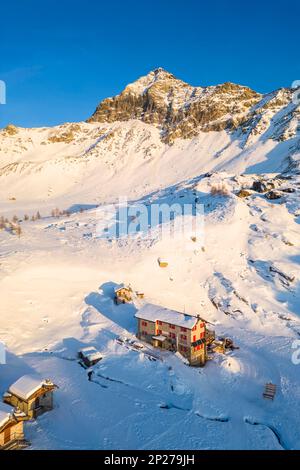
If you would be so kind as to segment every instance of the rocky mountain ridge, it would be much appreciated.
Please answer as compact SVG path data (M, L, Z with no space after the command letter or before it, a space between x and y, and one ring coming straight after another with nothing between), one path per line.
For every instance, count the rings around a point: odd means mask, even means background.
M246 143L253 136L263 133L271 124L272 119L275 119L276 127L270 137L282 141L295 137L299 131L299 120L300 106L292 103L293 89L283 88L262 96L248 87L228 82L217 86L199 87L193 87L160 68L129 85L118 95L112 98L103 99L87 122L106 122L127 121L131 119L137 119L160 128L162 140L169 144L178 138L192 138L202 132L227 130L231 132L238 131L245 136ZM277 121L277 115L280 111L281 115Z
M296 174L300 172L300 128L299 124L300 106L292 101L293 89L283 88L265 95L260 94L247 87L230 83L207 87L192 87L162 69L158 69L128 85L118 96L103 100L87 122L67 123L57 126L28 129L10 125L0 131L0 198L4 201L13 197L25 199L29 196L47 201L66 192L77 198L78 189L86 197L93 200L95 192L104 197L114 197L122 190L124 194L140 192L170 184L208 172L226 171L232 174L251 173L291 173ZM27 186L31 188L31 194L28 193Z

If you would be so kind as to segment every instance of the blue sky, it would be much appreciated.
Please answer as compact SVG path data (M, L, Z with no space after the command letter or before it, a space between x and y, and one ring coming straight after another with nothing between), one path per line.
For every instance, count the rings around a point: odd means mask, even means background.
M299 26L300 4L299 0L271 1L248 1L152 0L147 2L143 0L84 0L16 0L12 2L1 2L0 57L0 78L7 83L7 105L0 105L0 127L10 122L26 127L58 124L62 122L83 120L90 116L101 99L118 93L128 83L160 66L193 85L205 86L230 81L247 85L261 92L267 92L282 86L290 86L293 80L300 79L299 47L300 41L300 30Z

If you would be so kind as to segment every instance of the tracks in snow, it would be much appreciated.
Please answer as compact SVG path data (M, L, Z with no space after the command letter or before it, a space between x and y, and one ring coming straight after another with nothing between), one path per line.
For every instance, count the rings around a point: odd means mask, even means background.
M246 417L245 419L244 417L244 422L250 425L257 426L261 426L266 428L270 430L273 434L281 447L285 450L289 450L289 449L286 444L283 440L282 437L275 427L271 425L261 422L256 421Z

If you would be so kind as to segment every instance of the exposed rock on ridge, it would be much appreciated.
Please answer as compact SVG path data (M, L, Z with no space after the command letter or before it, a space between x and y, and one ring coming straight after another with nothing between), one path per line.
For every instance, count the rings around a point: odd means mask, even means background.
M168 72L159 68L129 85L118 95L112 98L107 98L100 103L95 112L88 122L103 122L126 121L132 119L138 119L161 128L163 139L170 143L176 138L191 138L200 131L216 131L235 128L245 119L245 115L249 109L260 101L262 96L249 88L231 83L208 87L193 87L178 79Z

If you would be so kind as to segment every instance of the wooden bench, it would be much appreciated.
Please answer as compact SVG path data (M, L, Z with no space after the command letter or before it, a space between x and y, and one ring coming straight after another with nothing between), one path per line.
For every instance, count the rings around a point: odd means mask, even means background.
M276 385L271 383L267 383L265 386L265 390L263 394L263 397L267 399L274 400L274 399L276 392Z

